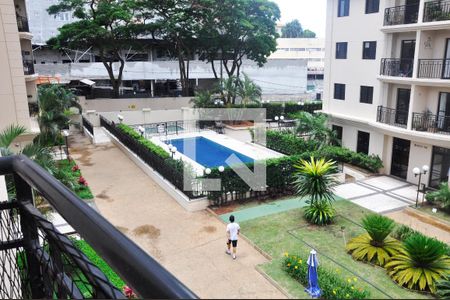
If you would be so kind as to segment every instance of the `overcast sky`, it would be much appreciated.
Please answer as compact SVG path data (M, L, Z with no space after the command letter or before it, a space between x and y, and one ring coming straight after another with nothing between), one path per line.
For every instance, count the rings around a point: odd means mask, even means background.
M326 0L271 0L277 3L280 8L281 12L281 22L286 23L294 19L298 19L302 25L303 29L309 29L315 32L320 37L325 38L326 7Z

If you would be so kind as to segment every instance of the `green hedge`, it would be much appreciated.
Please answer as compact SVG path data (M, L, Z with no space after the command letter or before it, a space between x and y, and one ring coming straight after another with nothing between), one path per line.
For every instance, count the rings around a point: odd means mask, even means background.
M157 145L153 143L144 137L143 137L131 127L127 125L123 124L120 124L116 126L123 132L127 134L138 141L139 143L143 145L151 151L159 156L164 159L168 159L171 158L168 152L167 153L164 149Z
M80 177L82 177L82 172L78 169L74 171L74 167L77 166L76 162L72 159L70 161L66 159L67 160L61 160L56 163L59 169L58 173L59 171L65 175L61 176L66 180L61 182L70 188L73 192L77 194L77 196L84 200L90 200L94 198L94 197L89 186L82 184L78 182ZM57 175L58 178L58 174Z
M370 297L370 293L362 288L357 286L357 277L349 278L344 278L337 273L324 268L320 264L317 271L318 275L318 282L322 292L321 299L366 299ZM308 283L308 268L307 261L304 257L285 254L286 257L283 261L283 269L292 277L298 281L304 286L307 287Z
M381 159L377 156L358 153L342 147L336 146L327 146L319 147L319 143L317 141L309 140L308 141L298 137L294 134L290 133L274 131L267 131L267 135L266 146L271 149L287 155L296 155L322 157L339 162L348 163L372 172L378 172L383 166Z
M96 252L86 241L82 240L72 240L76 248L83 252L89 259L92 263L100 269L114 286L120 290L123 290L123 288L126 284L111 268Z

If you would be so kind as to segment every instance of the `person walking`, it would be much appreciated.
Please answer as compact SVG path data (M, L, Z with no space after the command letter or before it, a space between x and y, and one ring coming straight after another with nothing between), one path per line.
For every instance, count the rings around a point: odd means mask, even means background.
M236 259L238 237L240 233L240 227L238 223L235 223L235 218L232 214L229 218L230 223L227 225L227 229L226 230L228 240L227 243L227 247L226 254L230 255L232 254L233 259ZM233 247L233 251L231 254L231 245Z

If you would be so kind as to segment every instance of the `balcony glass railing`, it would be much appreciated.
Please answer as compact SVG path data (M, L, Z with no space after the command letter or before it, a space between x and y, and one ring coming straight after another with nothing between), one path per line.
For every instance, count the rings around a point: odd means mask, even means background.
M413 71L413 59L390 58L383 58L381 61L381 67L380 74L384 76L403 77L412 77Z
M450 0L439 0L437 1L433 1L425 2L424 13L424 17L423 21L426 22L430 22L441 21L450 20Z
M16 17L17 21L17 24L19 32L29 32L29 26L28 19L25 17L18 16Z
M378 106L377 117L377 122L403 128L407 128L408 118L408 111L406 111L398 110L381 106Z
M405 5L387 8L385 10L384 21L384 25L387 26L407 24L417 23L418 19L419 5L415 4L413 5Z
M437 79L450 79L450 59L420 59L419 62L418 78Z
M412 126L413 130L420 131L425 131L435 133L450 135L450 116L440 115L435 115L431 113L413 113L413 119Z

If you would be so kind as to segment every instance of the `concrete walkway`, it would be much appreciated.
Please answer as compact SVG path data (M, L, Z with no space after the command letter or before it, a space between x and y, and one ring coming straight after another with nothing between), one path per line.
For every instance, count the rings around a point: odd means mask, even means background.
M102 215L144 249L197 294L203 298L287 298L254 268L268 260L242 239L239 243L238 259L234 261L225 254L225 226L217 219L205 211L194 213L187 212L173 199L135 165L119 150L111 144L107 144L95 147L89 144L86 138L76 136L71 139L71 153L79 164L96 198L95 202Z
M400 210L415 203L417 191L417 187L409 183L392 178L388 176L380 176L365 180L341 185L337 187L335 191L337 195L363 207L378 213L382 214L393 211Z

